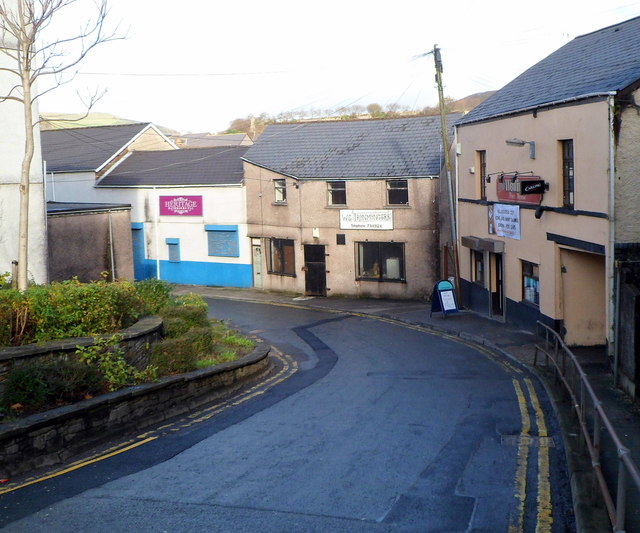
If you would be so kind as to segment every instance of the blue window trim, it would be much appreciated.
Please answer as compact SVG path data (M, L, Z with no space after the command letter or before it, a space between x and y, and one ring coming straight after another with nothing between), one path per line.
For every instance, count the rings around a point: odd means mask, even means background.
M229 234L229 242L227 243L230 249L226 253L220 250L216 250L216 253L212 253L211 245L208 241L208 256L225 257L240 257L239 243L238 226L236 225L205 225L204 227L206 232L223 232Z
M144 229L144 223L140 222L135 222L131 223L131 228L134 230L139 230Z
M180 255L180 238L166 238L166 243L169 248L169 262L176 263L181 262ZM172 253L175 254L172 260Z

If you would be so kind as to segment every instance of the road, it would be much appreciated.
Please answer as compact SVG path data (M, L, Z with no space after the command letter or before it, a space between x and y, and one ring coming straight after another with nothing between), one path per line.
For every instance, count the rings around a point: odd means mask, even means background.
M197 416L154 431L155 439L122 453L104 454L81 468L40 480L0 496L0 522L8 532L206 532L494 532L573 531L563 446L556 421L543 389L526 370L483 349L387 319L255 303L210 299L210 315L231 321L235 326L272 344L278 369L277 378Z

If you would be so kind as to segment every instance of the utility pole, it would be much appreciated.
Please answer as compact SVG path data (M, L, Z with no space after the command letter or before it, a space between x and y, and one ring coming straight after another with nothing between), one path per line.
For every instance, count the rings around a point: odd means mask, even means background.
M435 44L433 50L417 57L423 57L433 53L436 73L435 78L437 84L440 116L441 120L441 131L445 164L446 179L449 198L449 213L450 219L453 259L456 292L459 300L460 294L460 284L459 263L457 241L457 233L456 212L454 203L456 197L454 184L452 178L452 169L448 133L442 78L443 67L439 48Z

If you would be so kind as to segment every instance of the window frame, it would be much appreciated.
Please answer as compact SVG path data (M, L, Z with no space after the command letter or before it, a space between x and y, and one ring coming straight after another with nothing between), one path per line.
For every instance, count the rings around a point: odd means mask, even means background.
M287 200L286 179L282 178L273 179L274 189L274 204L283 205L287 204Z
M180 238L166 238L165 242L167 246L168 258L168 262L173 263L177 263L181 262L180 245Z
M205 231L207 235L207 255L210 257L240 257L238 225L205 225ZM212 250L212 237L215 235L223 235L228 238L226 243L228 247L228 251L217 249ZM221 245L225 243L217 243Z
M560 141L561 149L562 188L562 204L564 208L570 209L574 209L575 203L575 155L573 139L565 139Z
M479 179L480 193L480 200L487 200L487 187L486 176L487 178L486 170L487 166L486 159L486 150L476 150L477 159L478 175Z
M486 272L485 263L484 251L478 250L471 250L470 259L471 257L471 268L472 282L482 287L485 287Z
M268 266L267 270L269 274L284 276L296 277L295 266L295 245L294 240L281 238L270 238L269 243ZM291 259L290 263L287 259Z
M355 243L355 254L356 280L367 281L406 283L406 260L405 243L401 242L369 241L359 241ZM394 257L389 253L393 248L400 249L401 253L397 266L391 266L398 269L398 273L397 277L391 277L388 275L390 267L388 261ZM366 268L365 261L373 265L378 264L377 270ZM367 260L365 260L365 254L369 256ZM375 260L371 263L371 257Z
M385 183L386 189L386 205L391 206L409 206L409 180L405 179L393 179L387 179ZM404 190L405 201L392 202L391 194L394 193L398 194L398 193ZM404 183L404 186L398 187L393 185Z
M327 206L347 206L346 184L346 180L332 180L327 182ZM345 201L341 202L335 200L336 193L341 193Z
M525 260L521 260L521 280L522 300L523 302L534 306L539 307L540 303L540 290L539 265Z

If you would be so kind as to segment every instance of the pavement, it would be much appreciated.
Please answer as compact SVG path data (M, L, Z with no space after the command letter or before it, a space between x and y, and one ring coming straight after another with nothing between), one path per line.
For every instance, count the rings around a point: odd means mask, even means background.
M603 502L592 475L591 461L583 443L572 405L551 374L543 365L543 356L538 356L538 364L534 367L536 336L530 332L517 329L509 325L465 309L446 316L439 312L431 313L431 302L421 301L310 297L262 290L180 285L175 288L175 294L194 292L206 297L241 300L302 307L333 312L354 313L384 317L423 327L481 345L530 368L539 376L551 399L563 431L572 488L577 532L592 533L612 530ZM573 351L620 439L637 463L640 458L640 406L614 386L612 370L603 348L577 349ZM603 431L600 463L615 502L618 467L618 450ZM613 531L640 532L640 492L628 482L625 528ZM587 416L591 429L593 425L588 412Z

